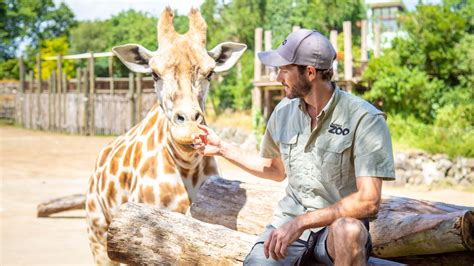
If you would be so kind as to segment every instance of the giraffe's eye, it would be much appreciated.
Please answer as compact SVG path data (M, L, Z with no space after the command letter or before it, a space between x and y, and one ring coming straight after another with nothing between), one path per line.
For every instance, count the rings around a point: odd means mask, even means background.
M153 79L155 82L159 80L160 78L160 76L154 72L152 72L152 75Z
M207 80L210 81L212 77L212 75L215 73L212 71L208 73L206 77Z

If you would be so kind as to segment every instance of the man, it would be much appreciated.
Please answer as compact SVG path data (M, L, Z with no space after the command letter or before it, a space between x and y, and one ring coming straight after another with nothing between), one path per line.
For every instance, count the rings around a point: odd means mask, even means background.
M277 50L260 53L259 58L265 65L279 67L277 80L285 86L286 98L279 103L270 117L261 146L260 156L247 154L238 148L222 141L214 132L203 126L205 133L194 137L194 145L203 155L221 155L241 168L257 176L277 181L288 180L285 197L278 203L272 222L258 239L245 261L245 265L288 265L303 264L308 260L330 265L365 265L371 250L371 243L367 219L377 213L381 199L382 179L394 180L394 167L391 140L384 114L362 99L342 91L331 82L333 62L336 56L335 50L327 39L317 31L302 29L288 35Z

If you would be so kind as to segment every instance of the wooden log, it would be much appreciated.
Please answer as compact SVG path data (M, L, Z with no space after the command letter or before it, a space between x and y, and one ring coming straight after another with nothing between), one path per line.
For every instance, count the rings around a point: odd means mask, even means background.
M377 219L369 223L373 242L373 254L378 257L385 258L400 257L458 252L472 252L474 248L474 215L473 208L437 202L423 201L399 197L384 197ZM216 177L211 177L202 186L196 200L189 209L192 217L205 222L217 224L249 234L256 235L263 231L263 227L270 222L274 207L283 194L283 189L278 185L244 183L239 181L231 181ZM180 223L183 221L167 221L171 224ZM227 236L223 239L234 239ZM472 254L469 258L474 261ZM158 219L153 217L153 221Z
M255 239L255 236L232 230L222 226L204 223L178 213L171 212L141 204L130 202L122 206L110 225L107 239L108 255L112 260L133 265L231 265L242 264L246 254L250 249Z
M108 230L107 239L108 254L109 258L117 262L135 265L241 265L247 254L256 240L256 236L232 230L222 226L205 223L190 217L143 204L130 202L122 206L114 218ZM436 258L444 257L446 261L460 265L468 265L473 257L465 252L444 254L440 256L426 256L410 257L410 261L432 261ZM397 262L371 257L368 265L401 265ZM458 261L457 257L461 257L464 261ZM396 258L401 262L406 258Z
M85 209L85 195L81 194L77 194L69 196L55 199L54 199L44 203L39 204L37 207L37 217L47 217L52 214L65 211L72 210L76 210Z

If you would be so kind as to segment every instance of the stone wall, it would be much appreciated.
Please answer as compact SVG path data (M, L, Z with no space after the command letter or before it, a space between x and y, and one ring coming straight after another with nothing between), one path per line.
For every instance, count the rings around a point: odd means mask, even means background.
M444 184L461 185L461 186L474 185L474 158L470 158L458 157L451 160L447 155L441 154L432 155L422 152L413 151L411 152L398 152L394 155L396 175L396 181L389 184L401 186L408 185L432 185L438 183ZM254 135L236 128L227 127L225 128L215 128L216 133L223 139L234 144L238 145L243 149L256 152L258 147L257 140Z

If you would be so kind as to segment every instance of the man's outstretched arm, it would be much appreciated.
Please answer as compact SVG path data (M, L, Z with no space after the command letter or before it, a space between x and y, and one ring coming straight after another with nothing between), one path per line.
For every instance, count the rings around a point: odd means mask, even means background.
M258 154L246 151L234 145L227 143L219 138L211 129L201 125L199 126L203 131L203 133L194 136L193 146L204 156L222 156L240 168L256 176L280 182L285 179L285 172L283 163L279 157L269 159L260 157Z

